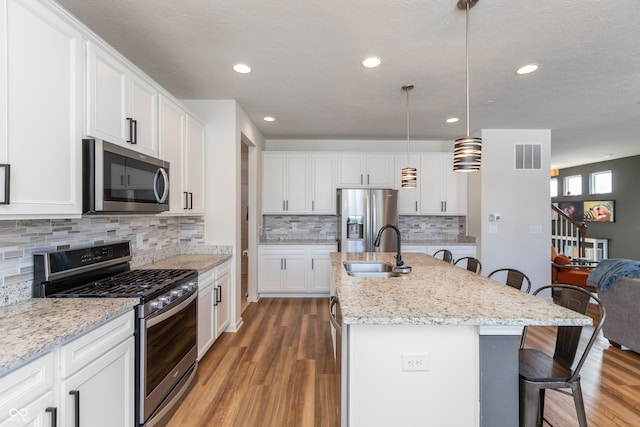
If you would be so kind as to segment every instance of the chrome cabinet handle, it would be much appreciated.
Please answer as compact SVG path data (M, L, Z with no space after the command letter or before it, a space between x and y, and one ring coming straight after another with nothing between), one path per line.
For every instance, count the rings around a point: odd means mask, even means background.
M74 407L75 415L75 419L74 426L76 427L80 427L80 391L78 390L71 390L68 394L74 396L75 404L75 409Z

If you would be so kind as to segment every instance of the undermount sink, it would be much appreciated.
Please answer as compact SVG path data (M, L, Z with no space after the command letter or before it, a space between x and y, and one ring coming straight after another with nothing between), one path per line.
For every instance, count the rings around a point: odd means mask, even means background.
M373 278L384 278L399 277L400 273L393 271L393 267L390 263L384 262L353 262L345 261L343 264L348 274L354 277Z

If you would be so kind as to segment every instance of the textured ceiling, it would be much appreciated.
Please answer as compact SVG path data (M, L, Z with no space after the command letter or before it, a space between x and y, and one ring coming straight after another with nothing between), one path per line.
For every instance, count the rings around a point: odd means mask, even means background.
M465 134L465 12L456 8L456 0L62 0L58 2L179 99L236 99L267 139L406 139L404 83L416 85L410 95L411 139L452 140ZM640 154L640 0L538 0L534 1L482 0L470 11L471 101L470 125L472 134L483 128L552 129L552 167L563 167L600 161L609 153L615 158ZM378 69L364 69L359 62L368 55L380 56L383 62ZM538 72L518 77L514 70L528 63L540 64ZM244 76L230 69L237 62L249 63L254 72ZM457 124L445 124L446 117L461 117ZM267 114L277 118L272 124L261 120Z

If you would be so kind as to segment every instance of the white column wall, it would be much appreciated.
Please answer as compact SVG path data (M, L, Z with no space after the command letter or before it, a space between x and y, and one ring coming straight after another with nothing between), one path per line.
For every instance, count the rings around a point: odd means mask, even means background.
M259 158L259 153L264 145L264 138L235 100L181 100L201 120L206 124L205 172L206 178L205 239L206 245L215 245L232 246L233 254L231 273L232 295L229 331L235 331L242 324L241 303L240 274L242 250L240 241L241 227L239 220L241 213L241 140L245 138L254 144L255 149L250 151L250 168L257 166L255 158ZM259 195L255 190L249 194L249 205L258 208ZM257 171L256 177L251 178L250 187L259 188L261 174ZM250 223L249 239L256 238L256 231L251 229ZM251 274L252 265L248 266Z
M468 199L468 234L476 237L478 256L483 265L483 274L487 274L495 269L508 267L520 269L532 279L532 290L550 282L550 264L551 222L549 186L550 162L550 130L506 130L486 129L482 131L483 147L481 172L469 174ZM515 144L540 144L542 149L542 170L515 170ZM489 222L490 213L501 214L501 222ZM532 233L532 227L540 226L540 233Z

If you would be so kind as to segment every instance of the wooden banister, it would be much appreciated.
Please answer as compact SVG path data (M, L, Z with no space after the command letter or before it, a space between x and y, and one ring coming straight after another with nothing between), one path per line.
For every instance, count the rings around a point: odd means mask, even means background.
M565 254L573 258L577 257L580 258L585 258L585 240L587 233L587 226L584 221L580 222L575 220L569 216L559 208L551 203L552 212L557 213L557 219L552 220L552 234L553 244L559 254L564 253L564 249L569 242L572 247L577 245L577 253Z

